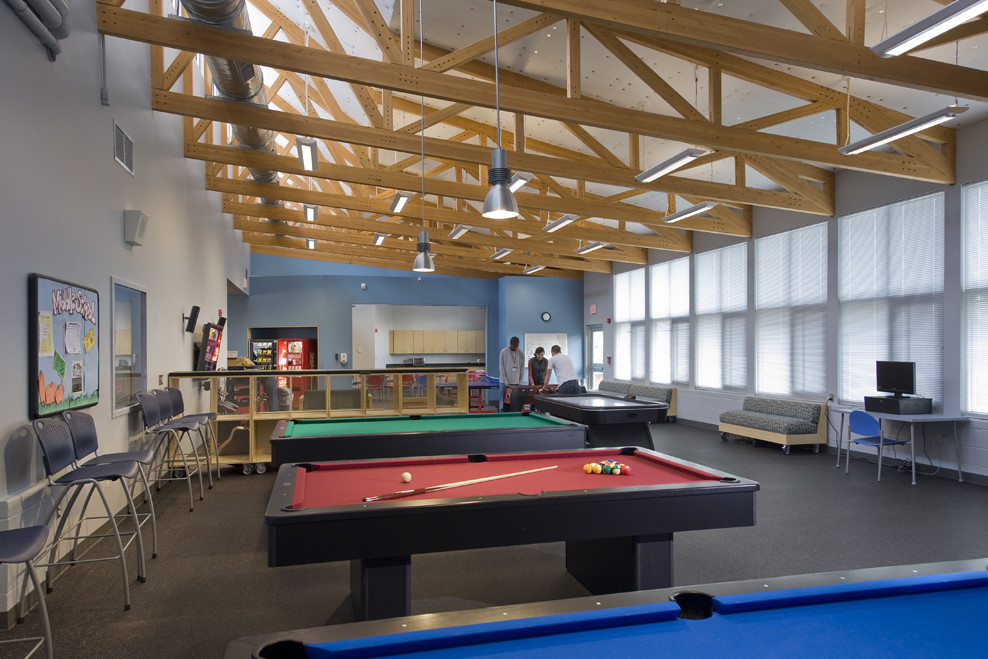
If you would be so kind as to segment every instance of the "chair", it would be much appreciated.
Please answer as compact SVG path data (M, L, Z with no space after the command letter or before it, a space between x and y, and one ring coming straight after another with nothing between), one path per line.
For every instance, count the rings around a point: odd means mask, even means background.
M123 581L125 610L130 610L130 595L125 546L121 536L130 535L137 543L138 580L145 581L145 564L140 522L130 490L125 481L136 479L140 470L136 461L73 467L76 457L70 429L64 421L56 418L44 418L34 420L33 426L42 450L44 466L50 488L60 487L61 491L54 498L45 526L49 523L59 510L66 495L72 493L68 503L61 512L54 536L49 544L50 550L46 580L47 591L51 591L54 572L50 567L85 562L119 559ZM114 481L119 482L125 495L134 527L134 532L121 532L101 484ZM79 540L115 537L118 553L114 555L83 560L75 556ZM112 533L93 533L82 536L84 522L104 518L112 529ZM87 516L86 512L94 494L99 494L107 516ZM75 504L84 492L86 493L78 519L69 530L66 526ZM60 543L70 540L72 544L71 550L65 553L65 558L55 561Z
M199 425L200 434L202 434L202 428L206 428L203 439L207 454L207 463L211 449L215 465L217 481L220 479L219 450L211 422L216 420L217 414L213 412L186 414L183 395L180 389L173 387L167 387L163 390L168 393L171 403L173 418L185 420L195 420ZM213 447L210 449L210 442Z
M144 517L151 520L152 536L152 558L157 558L157 544L156 518L152 495L145 468L152 465L154 457L153 450L145 449L98 455L98 439L93 417L85 412L77 411L64 411L61 416L69 427L75 450L77 465L84 466L90 465L111 464L134 461L138 462L138 474L143 483L149 511ZM131 492L133 497L136 488L137 480L132 482Z
M163 426L172 428L182 436L187 436L197 463L197 470L201 476L201 466L205 463L208 479L208 488L213 489L212 472L210 464L210 453L206 436L203 432L201 421L193 418L179 416L173 408L172 397L166 390L156 389L151 392L158 404ZM200 458L198 449L191 434L194 430L199 438L199 444L203 446L204 461Z
M888 439L883 438L880 421L864 411L856 410L849 415L849 439L845 455L845 474L849 473L849 455L851 443L860 444L877 448L878 462L878 472L877 479L880 483L881 477L883 450L885 446L891 446L909 444L908 440Z
M197 473L199 464L197 455L194 469L190 465L181 446L181 436L175 428L165 426L162 422L158 399L152 394L142 392L135 394L142 412L146 437L150 437L150 448L154 456L152 467L151 479L159 488L162 481L183 480L187 482L190 504L190 512L194 510L192 483L192 476ZM201 474L199 474L200 500L204 499ZM179 468L182 473L178 475Z
M17 623L23 622L26 612L26 599L28 578L32 581L38 600L38 607L42 620L43 636L1 640L0 644L35 642L27 656L31 656L44 644L47 659L52 659L53 653L50 623L44 597L33 561L42 550L48 539L48 529L44 526L31 526L29 527L0 531L0 564L9 563L22 563L26 566L19 606Z

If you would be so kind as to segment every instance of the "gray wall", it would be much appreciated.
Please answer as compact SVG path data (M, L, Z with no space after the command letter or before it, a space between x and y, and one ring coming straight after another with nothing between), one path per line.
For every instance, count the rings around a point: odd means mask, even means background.
M135 420L131 415L112 416L111 275L147 291L149 386L157 386L159 375L191 366L192 335L183 332L182 317L194 303L202 308L201 320L215 320L217 310L226 307L227 279L242 284L247 254L230 218L221 214L219 196L205 191L204 165L183 159L181 119L150 112L150 62L149 47L107 38L109 107L100 105L100 63L93 2L70 4L71 34L56 62L49 62L40 44L5 7L0 25L0 115L4 120L4 144L0 154L0 252L0 333L6 344L6 375L0 382L0 529L40 522L49 509L40 456L34 436L26 432L28 397L27 274L37 272L96 289L100 297L100 404L86 410L95 417L103 452L128 449ZM115 119L134 141L135 175L128 174L113 159L113 124ZM123 210L140 209L150 218L143 247L132 247L123 241ZM0 571L0 597L5 597L8 610L17 596L5 565Z

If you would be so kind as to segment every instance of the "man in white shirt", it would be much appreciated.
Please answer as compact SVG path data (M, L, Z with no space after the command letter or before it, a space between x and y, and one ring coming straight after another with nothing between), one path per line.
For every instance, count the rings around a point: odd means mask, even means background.
M516 336L512 336L509 342L509 346L503 349L500 353L499 359L500 387L500 395L501 407L503 410L503 402L505 397L506 385L517 385L521 384L521 376L524 369L524 356L519 349L520 339Z
M559 384L558 393L563 395L570 394L577 394L581 393L581 389L577 376L573 362L568 356L562 353L559 345L553 345L551 348L551 356L548 362L546 371L545 382L549 383L551 375L555 372L557 381Z

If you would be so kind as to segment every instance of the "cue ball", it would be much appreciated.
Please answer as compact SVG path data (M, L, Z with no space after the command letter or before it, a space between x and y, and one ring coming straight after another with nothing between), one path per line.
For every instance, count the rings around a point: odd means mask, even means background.
M411 481L412 477L410 473L408 472L403 472L401 475L401 480L402 482L407 483Z

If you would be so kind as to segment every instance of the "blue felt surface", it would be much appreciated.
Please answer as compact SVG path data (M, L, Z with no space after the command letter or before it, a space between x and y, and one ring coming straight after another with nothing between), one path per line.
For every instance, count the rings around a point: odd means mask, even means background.
M758 593L759 604L750 600L745 606L757 606L757 610L725 614L718 613L706 620L667 619L679 609L670 603L424 631L308 646L309 658L402 656L440 659L481 656L511 658L558 656L568 659L648 656L757 658L792 657L964 657L987 656L988 573L970 573L965 576L928 578L924 577L828 587ZM795 592L798 604L792 605Z

